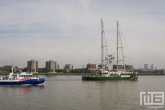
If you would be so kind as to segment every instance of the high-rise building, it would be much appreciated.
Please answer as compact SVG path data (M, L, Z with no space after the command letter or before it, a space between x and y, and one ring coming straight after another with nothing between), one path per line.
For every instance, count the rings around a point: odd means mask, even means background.
M38 61L34 60L30 60L32 61L28 61L27 64L27 68L28 72L30 72L37 73L38 71Z
M64 68L68 73L70 70L73 70L73 65L71 64L66 64Z
M150 70L155 70L155 68L154 64L151 64L150 66Z
M144 64L144 70L148 70L149 68L148 69L148 64Z
M56 62L51 60L50 60L46 62L46 71L49 72L55 72L56 70Z

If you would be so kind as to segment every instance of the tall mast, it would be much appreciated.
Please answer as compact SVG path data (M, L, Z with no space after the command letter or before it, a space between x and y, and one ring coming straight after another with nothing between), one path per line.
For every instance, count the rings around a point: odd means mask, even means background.
M117 20L117 72L119 68L118 65L119 67L119 61L122 61L123 63L123 67L122 67L124 70L125 72L125 65L124 56L125 58L124 54L122 40L120 34L118 22ZM119 52L118 53L119 49L120 48L121 48L122 56L122 60L119 60L119 54L118 56ZM120 41L121 42L119 42L119 41ZM120 46L119 44L120 43Z
M117 72L118 70L118 48L119 50L118 43L118 36L119 38L118 33L119 35L118 28L118 20L117 22Z
M125 58L123 48L124 48L122 42L120 34L119 35L120 39L121 47L120 47L122 51L122 60L120 61L123 61L123 69L125 72L125 63L124 56Z
M101 68L104 69L103 65L104 66L103 64L104 62L103 58L104 60L103 56L104 58L104 52L103 54L104 50L104 48L103 44L104 46L103 41L104 31L104 27L102 19L101 20Z

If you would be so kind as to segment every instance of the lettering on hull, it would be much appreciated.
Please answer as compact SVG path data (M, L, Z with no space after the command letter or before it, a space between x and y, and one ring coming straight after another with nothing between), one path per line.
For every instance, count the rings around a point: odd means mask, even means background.
M130 77L130 75L121 75L121 79L123 77Z

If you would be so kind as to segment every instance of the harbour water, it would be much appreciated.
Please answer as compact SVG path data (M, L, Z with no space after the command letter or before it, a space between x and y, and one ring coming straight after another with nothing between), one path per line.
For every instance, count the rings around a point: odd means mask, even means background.
M139 76L138 81L82 81L81 76L69 75L53 75L51 76L41 76L46 78L46 82L42 85L34 86L0 86L0 110L139 110L141 109L146 110L153 109L146 106L140 105L140 92L144 91L159 92L165 92L165 76Z

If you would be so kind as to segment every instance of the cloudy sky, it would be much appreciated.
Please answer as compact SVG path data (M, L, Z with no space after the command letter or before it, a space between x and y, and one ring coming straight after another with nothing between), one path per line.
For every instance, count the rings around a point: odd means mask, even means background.
M13 62L16 65L20 67L26 67L28 60L34 59L39 61L39 67L45 67L45 62L49 60L57 61L61 69L66 64L73 64L75 68L80 68L88 63L100 63L100 19L103 18L106 37L110 48L109 52L116 54L116 21L118 20L123 34L132 57L131 63L137 68L143 67L144 64L154 64L158 68L165 68L165 6L165 0L0 0L0 66L9 65Z

